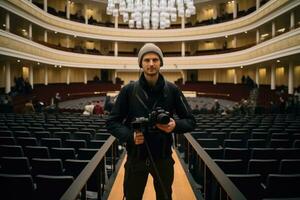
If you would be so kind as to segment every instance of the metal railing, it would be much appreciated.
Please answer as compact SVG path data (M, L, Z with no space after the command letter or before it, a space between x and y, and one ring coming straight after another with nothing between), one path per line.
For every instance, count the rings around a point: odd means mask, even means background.
M104 192L104 188L107 181L106 178L106 172L105 172L107 164L105 162L106 158L106 154L110 154L111 161L110 166L113 173L115 171L117 152L117 144L116 139L111 135L108 139L99 150L86 166L63 195L59 200L74 200L79 198L82 200L87 200L86 194L87 190L87 183L89 179L92 175L96 175L97 179L97 199L101 199Z
M198 177L198 181L202 186L203 198L206 200L217 199L224 200L222 199L241 200L246 200L246 198L219 167L211 158L193 137L189 132L183 135L185 136L184 143L184 158L188 165L189 170L192 174L194 173Z

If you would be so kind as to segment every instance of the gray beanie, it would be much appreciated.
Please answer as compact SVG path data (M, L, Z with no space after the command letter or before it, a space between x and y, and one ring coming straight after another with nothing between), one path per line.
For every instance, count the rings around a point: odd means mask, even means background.
M154 44L152 43L146 43L140 50L138 54L138 63L140 67L141 68L142 68L142 64L143 56L147 53L154 53L158 55L160 59L161 63L160 67L161 66L163 66L163 54L160 48Z

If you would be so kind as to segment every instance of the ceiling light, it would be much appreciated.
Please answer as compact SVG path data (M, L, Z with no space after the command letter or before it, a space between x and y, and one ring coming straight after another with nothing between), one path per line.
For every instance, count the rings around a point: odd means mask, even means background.
M279 63L281 61L279 59L275 62Z
M119 16L119 14L123 16L123 21L128 24L130 28L159 29L157 28L164 29L170 27L171 22L177 22L177 15L180 17L189 17L196 14L196 9L193 0L131 0L108 0L106 11L107 15Z

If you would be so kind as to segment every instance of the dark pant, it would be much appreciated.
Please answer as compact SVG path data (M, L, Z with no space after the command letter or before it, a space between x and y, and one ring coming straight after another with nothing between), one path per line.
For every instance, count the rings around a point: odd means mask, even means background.
M172 185L174 177L174 170L173 166L175 161L171 157L163 159L157 159L154 161L159 175L158 177L153 165L149 159L144 160L136 159L128 156L125 166L125 174L123 187L126 200L140 200L142 199L148 176L149 172L152 176L154 181L154 186L156 193L156 200L172 200ZM158 181L160 176L161 181L162 182Z

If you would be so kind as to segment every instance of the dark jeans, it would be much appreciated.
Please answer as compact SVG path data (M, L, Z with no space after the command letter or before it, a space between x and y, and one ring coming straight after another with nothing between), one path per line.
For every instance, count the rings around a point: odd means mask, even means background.
M174 161L172 157L161 159L157 159L154 161L156 166L163 185L161 185L156 172L153 166L149 159L144 160L136 159L128 156L125 166L125 174L123 187L126 200L140 200L142 199L148 176L149 172L152 176L154 181L154 186L156 193L156 200L172 200L172 185L174 177L174 167L173 169Z

